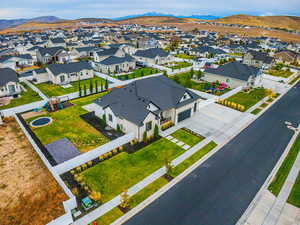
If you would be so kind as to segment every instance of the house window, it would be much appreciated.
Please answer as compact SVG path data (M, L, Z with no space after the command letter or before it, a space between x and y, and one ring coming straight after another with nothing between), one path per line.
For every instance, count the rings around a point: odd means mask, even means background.
M147 123L146 124L146 131L150 131L152 128L152 122L151 121Z
M112 123L113 119L112 116L113 115L109 114L109 121L111 121Z
M65 80L65 76L60 76L60 83L63 83Z

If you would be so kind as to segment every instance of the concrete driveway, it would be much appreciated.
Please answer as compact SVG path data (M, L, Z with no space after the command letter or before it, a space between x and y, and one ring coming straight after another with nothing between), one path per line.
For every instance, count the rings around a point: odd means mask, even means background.
M191 118L183 122L185 127L205 137L214 136L219 138L223 134L228 134L229 129L238 129L241 127L253 118L253 115L247 113L243 113L224 106L216 103L212 103L200 109L198 113ZM218 140L221 142L224 137L222 138Z

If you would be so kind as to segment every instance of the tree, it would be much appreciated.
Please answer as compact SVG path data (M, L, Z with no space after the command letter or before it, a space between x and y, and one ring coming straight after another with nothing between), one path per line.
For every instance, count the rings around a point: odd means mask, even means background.
M197 73L197 79L200 80L201 80L204 75L202 71L200 69Z
M106 115L104 113L102 117L103 126L106 127L107 124L106 119Z
M146 143L147 143L147 131L144 131L143 136L143 142Z
M90 80L89 91L90 89L90 94L94 93L93 92L93 85L92 80Z
M117 124L117 131L120 132L121 132L121 128L119 124Z
M120 207L124 208L128 208L129 207L129 203L130 199L128 194L128 190L126 189L121 193L120 197L121 195L121 202Z
M87 91L85 83L83 87L84 89L84 96L88 95L87 94Z
M194 69L192 68L190 72L190 77L193 78L194 74Z
M171 177L172 177L173 166L172 166L171 162L167 153L165 155L165 160L166 174Z
M157 124L155 124L154 131L154 138L158 138L159 136L159 129Z
M96 201L100 201L102 197L101 193L100 192L92 191L89 196L90 198Z
M105 83L105 88L107 91L108 87L108 80L106 78Z
M98 93L98 82L99 81L95 80L95 85L96 93Z
M82 93L80 81L79 79L78 89L79 93L79 97L83 96L82 95Z
M100 84L101 86L101 93L103 90L103 84L102 79Z
M164 70L163 73L164 76L167 76L167 71Z

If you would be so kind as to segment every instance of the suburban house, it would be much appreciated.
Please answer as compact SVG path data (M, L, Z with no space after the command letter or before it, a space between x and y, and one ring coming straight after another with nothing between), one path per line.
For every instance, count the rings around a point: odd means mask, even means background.
M24 55L10 56L5 56L1 58L0 59L0 68L7 68L7 67L12 69L15 70L19 68L25 67L27 66L31 66L34 64L32 56L29 54L22 54Z
M108 74L113 73L120 73L129 72L135 69L136 67L136 62L135 58L134 58L129 55L125 55L124 57L112 56L109 57L100 62L94 64L99 72Z
M9 96L16 96L20 94L22 90L21 85L20 87L18 76L16 72L13 69L9 68L0 68L0 97Z
M275 54L274 57L275 61L279 63L284 63L288 64L298 62L296 63L300 63L300 55L295 52L288 50L284 50L286 51L281 51Z
M54 39L50 39L48 42L48 47L61 47L66 48L66 43L63 38L52 38Z
M153 135L156 124L159 129L167 122L176 124L192 116L198 109L201 98L193 92L183 87L175 82L164 76L159 76L157 77L151 77L135 81L121 88L113 88L111 92L94 101L95 115L101 118L105 117L108 125L115 129L118 127L125 133L134 133L137 140L142 141L144 133L149 137Z
M93 70L91 66L88 62L83 61L81 62L77 62L65 64L51 64L46 68L33 71L33 81L36 83L53 82L51 83L62 85L70 83L75 81L93 78L94 76Z
M267 54L267 53L250 50L245 55L244 53L243 59L243 63L249 65L254 66L260 68L263 66L268 67L270 66L273 60L274 59Z
M63 47L52 47L50 48L38 48L36 53L37 61L43 64L46 64L52 62L57 62L61 63L69 61L68 56L66 58L66 52Z
M194 48L190 50L190 54L201 57L209 57L209 55L225 55L226 53L226 52L220 49L214 48L207 46L199 46L201 47Z
M143 50L139 50L133 55L138 61L143 62L154 64L164 64L169 62L172 61L172 56L167 52L160 48L149 48L151 49Z
M239 86L249 86L254 85L254 82L260 71L257 67L251 66L246 65L236 61L233 62L229 63L228 63L217 68L208 68L204 70L204 75L202 79L209 82L213 82L217 81L226 83L228 85L232 88L235 88Z
M96 62L100 62L107 58L111 56L123 57L125 56L125 52L120 48L112 48L106 49L104 48L94 53L94 61Z
M70 57L73 59L75 59L85 57L92 57L94 56L94 52L98 49L95 47L79 47L81 48L76 48L71 51L70 53Z

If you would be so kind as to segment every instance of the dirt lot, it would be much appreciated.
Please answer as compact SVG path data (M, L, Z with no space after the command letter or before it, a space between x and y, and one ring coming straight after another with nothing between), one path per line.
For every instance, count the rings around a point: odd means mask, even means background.
M0 126L0 212L0 225L40 225L45 224L64 213L62 202L68 198L61 189L36 153L15 121L13 119L4 126Z

